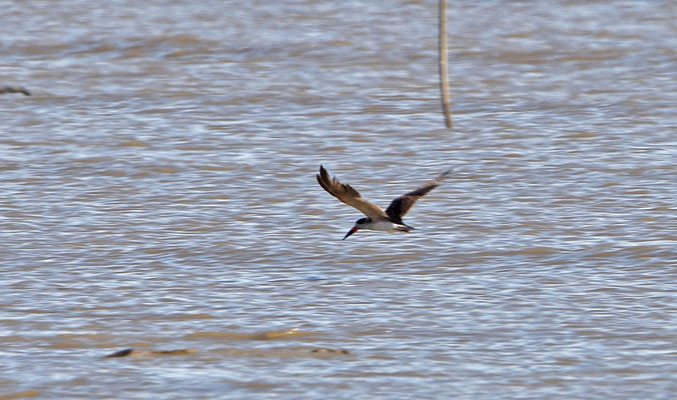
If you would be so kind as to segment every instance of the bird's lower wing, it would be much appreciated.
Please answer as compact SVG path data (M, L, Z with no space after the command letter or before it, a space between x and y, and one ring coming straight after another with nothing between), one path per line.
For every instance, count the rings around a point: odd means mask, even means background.
M430 181L420 187L393 200L385 212L390 219L397 223L403 224L401 218L402 218L414 204L419 199L426 194L439 185L440 182L450 174L451 170L446 170L433 180Z

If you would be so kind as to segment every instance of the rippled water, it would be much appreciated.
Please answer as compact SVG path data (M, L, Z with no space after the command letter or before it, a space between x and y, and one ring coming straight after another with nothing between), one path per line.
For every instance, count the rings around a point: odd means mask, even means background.
M71 0L58 2L4 1L0 85L23 86L33 95L1 94L0 179L0 338L0 398L367 398L548 399L672 398L677 389L677 250L677 138L677 3L666 1L449 2L449 38L454 130L444 130L437 84L436 1L349 2L288 1L284 2L87 2ZM360 214L323 191L314 178L320 164L380 206L451 166L455 174L414 207L404 220L418 229L407 235L361 232L340 241ZM137 357L102 358L131 347Z

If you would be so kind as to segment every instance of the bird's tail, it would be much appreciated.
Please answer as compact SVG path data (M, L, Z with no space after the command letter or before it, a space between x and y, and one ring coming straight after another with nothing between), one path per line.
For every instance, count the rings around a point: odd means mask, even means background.
M397 227L396 229L399 231L404 232L409 232L416 229L416 228L410 226L405 224L401 224L403 225Z

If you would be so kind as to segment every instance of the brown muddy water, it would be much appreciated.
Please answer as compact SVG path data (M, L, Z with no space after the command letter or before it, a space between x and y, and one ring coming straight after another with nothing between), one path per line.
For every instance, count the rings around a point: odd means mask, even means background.
M340 2L102 1L2 1L0 86L23 87L30 92L0 94L0 398L129 399L357 398L476 399L671 399L677 391L677 110L677 3L673 1L451 1L449 35L454 130L444 129L438 100L436 1ZM320 164L381 206L449 167L454 174L415 206L404 220L418 229L408 235L362 232L340 241L361 213L331 198L314 180ZM126 349L136 356L103 358Z

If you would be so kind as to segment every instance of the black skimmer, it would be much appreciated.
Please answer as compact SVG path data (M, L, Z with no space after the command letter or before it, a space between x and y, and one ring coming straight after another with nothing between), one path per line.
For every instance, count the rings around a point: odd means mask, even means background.
M319 184L329 193L344 203L350 205L365 214L367 218L359 218L352 229L347 232L343 239L344 240L360 229L365 229L389 232L408 232L415 228L403 223L402 218L417 200L439 185L442 180L450 174L451 170L446 170L437 177L418 188L394 199L385 211L379 207L363 199L357 191L349 185L340 183L336 177L331 178L325 169L321 164L319 174L316 175Z
M29 91L22 87L4 86L5 87L0 87L0 94L9 93L21 93L25 95L26 96L30 96L31 94Z

